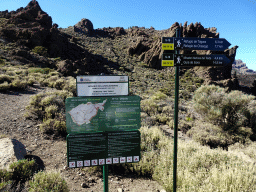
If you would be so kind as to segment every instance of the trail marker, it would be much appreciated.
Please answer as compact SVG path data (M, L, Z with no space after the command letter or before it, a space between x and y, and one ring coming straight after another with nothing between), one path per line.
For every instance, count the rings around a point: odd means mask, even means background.
M162 49L165 50L208 50L223 51L229 47L231 45L226 39L222 38L204 38L186 37L162 37Z
M224 55L202 55L184 54L175 54L163 53L162 58L162 66L186 66L223 66L229 63L230 63L230 59L228 58Z
M175 72L175 96L174 119L174 158L173 163L174 161L173 168L173 192L176 192L177 184L176 180L177 178L177 142L178 136L177 138L178 122L178 110L179 88L179 67L194 66L222 66L226 64L230 63L230 59L223 55L201 55L183 54L179 54L179 50L206 50L223 51L228 48L231 44L225 39L221 38L204 38L184 37L180 37L180 30L179 27L176 31L176 37L162 37L162 50L164 50L162 57L162 67L176 67ZM175 50L175 53L171 52Z

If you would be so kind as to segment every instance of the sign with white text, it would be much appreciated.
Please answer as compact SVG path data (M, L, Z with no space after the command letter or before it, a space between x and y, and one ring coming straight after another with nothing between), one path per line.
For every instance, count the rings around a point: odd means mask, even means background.
M140 158L140 141L141 139L139 131L125 131L123 132L111 132L93 133L71 134L67 135L67 163L69 168L84 167L122 163L132 163L139 162Z

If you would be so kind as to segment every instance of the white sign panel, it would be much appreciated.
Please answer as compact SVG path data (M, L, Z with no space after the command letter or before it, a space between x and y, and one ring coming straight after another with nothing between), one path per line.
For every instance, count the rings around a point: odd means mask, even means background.
M128 84L129 80L128 76L77 76L77 96L115 96L128 95L129 91L129 86Z

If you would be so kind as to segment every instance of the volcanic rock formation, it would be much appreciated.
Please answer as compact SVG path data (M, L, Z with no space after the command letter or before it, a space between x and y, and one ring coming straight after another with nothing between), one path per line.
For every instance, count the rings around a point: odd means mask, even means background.
M93 30L93 25L91 21L88 19L84 19L84 18L75 25L74 26L74 30L75 32L79 32L89 35L93 32L94 28Z

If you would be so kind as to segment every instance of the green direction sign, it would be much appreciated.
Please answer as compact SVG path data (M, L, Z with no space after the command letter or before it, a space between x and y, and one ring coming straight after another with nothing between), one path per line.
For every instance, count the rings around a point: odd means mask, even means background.
M140 131L124 131L122 132L112 132L92 133L70 134L67 137L67 161L68 167L72 168L81 167L103 165L107 164L128 163L132 163L140 161Z
M174 66L222 66L227 64L231 62L230 61L225 55L199 55L187 54L189 55L183 54L175 54L174 57Z
M125 131L138 130L140 127L140 96L114 96L112 97L79 97L67 98L65 102L66 110L66 125L68 133L86 133L90 132L113 131Z

